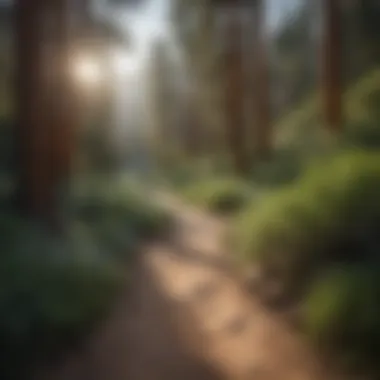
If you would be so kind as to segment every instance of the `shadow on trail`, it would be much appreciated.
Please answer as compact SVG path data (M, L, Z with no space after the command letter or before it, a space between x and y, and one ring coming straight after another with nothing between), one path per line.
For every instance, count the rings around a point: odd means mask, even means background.
M126 295L115 308L114 312L99 331L88 339L81 350L74 352L59 365L37 376L35 380L193 380L223 380L216 370L207 364L202 356L202 334L196 332L196 326L184 305L177 305L176 301L168 298L160 288L158 280L155 276L154 272L147 263L139 263ZM192 338L194 345L189 345L188 336Z
M187 261L213 268L224 273L228 274L231 272L232 262L225 254L216 256L206 254L208 253L204 249L192 247L182 241L182 238L174 237L169 240L170 245L174 248L170 252L171 256L176 257L187 260Z
M152 270L143 265L133 300L134 322L131 326L132 331L130 344L128 380L223 380L223 377L202 358L202 334L196 331L196 325L188 311L174 300L168 298L160 288L158 281ZM192 343L187 340L191 336Z

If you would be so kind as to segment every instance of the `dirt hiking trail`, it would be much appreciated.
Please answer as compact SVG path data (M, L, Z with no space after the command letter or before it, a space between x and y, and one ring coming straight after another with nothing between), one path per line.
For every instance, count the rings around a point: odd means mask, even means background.
M309 380L330 380L310 351L294 333L247 292L226 268L221 241L225 227L224 223L185 207L172 200L161 198L162 202L168 203L177 217L175 232L167 241L157 242L144 247L129 293L100 331L91 338L79 353L75 353L59 367L45 375L43 380Z

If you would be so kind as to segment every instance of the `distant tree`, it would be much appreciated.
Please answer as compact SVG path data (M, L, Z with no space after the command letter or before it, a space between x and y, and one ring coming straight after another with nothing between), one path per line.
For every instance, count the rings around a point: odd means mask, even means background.
M152 140L158 159L161 165L165 167L170 164L172 154L175 148L174 144L176 131L176 126L173 124L176 100L174 97L173 84L174 80L172 67L166 44L161 40L157 40L152 50L150 61L150 67L149 71L150 81L150 86L149 93L150 101Z
M50 129L46 117L46 98L47 94L46 77L44 70L42 32L43 28L41 17L46 1L39 0L31 2L26 0L17 0L14 5L16 18L15 29L16 55L16 77L17 81L16 88L16 100L17 122L16 136L18 171L18 181L17 205L21 213L31 216L46 218L51 206L52 189L49 176L49 165L50 161L48 135Z
M228 22L227 35L227 43L225 55L225 76L226 86L225 90L226 102L226 124L228 141L233 158L234 167L236 172L241 175L245 174L248 169L247 158L245 148L245 135L243 107L244 101L244 79L243 62L242 15L240 7L235 7L231 4L231 9Z
M319 23L318 15L315 9L317 2L312 2L305 1L287 16L283 25L275 32L273 36L267 36L271 39L271 59L269 64L272 80L271 84L273 104L273 117L277 118L282 116L298 105L302 101L304 97L309 95L315 84L316 74L319 69L317 62L317 51L315 31L314 27Z
M322 11L324 23L323 24L322 47L322 86L323 114L327 129L335 135L341 132L343 125L342 100L342 38L341 9L338 0L323 0L322 3L323 6Z
M0 70L1 74L0 79L0 119L9 118L12 106L11 88L12 72L12 68L13 64L12 59L12 14L10 5L0 3Z
M81 11L70 8L67 0L16 0L14 4L15 14L16 76L16 138L17 184L16 204L22 214L41 219L51 225L62 227L62 220L60 212L60 197L70 176L75 140L74 134L79 121L80 105L74 86L71 68L71 54L76 42L94 36L98 40L110 42L110 36L114 38L113 28L103 24L87 22L84 29L69 30L73 25L68 21L72 11L80 12L75 25L81 25L81 17L85 18L89 9L86 7ZM84 5L89 6L88 0Z
M81 162L83 170L91 173L104 174L120 165L120 158L112 140L114 130L112 121L115 110L115 84L117 80L112 61L112 50L119 50L123 51L130 48L130 39L128 34L120 30L107 15L108 7L102 8L103 13L99 12L92 0L74 1L71 13L74 19L74 29L72 33L72 43L79 56L89 55L89 59L94 59L101 68L101 77L94 90L83 88L77 103L75 123L81 132L81 141L80 149L77 149L78 158Z
M224 144L223 133L221 133L223 118L222 90L223 85L220 42L216 29L216 24L218 13L218 7L211 0L172 0L172 17L176 40L183 58L183 63L185 67L187 83L190 90L188 94L191 105L194 135L199 137L198 141L193 143L198 146L198 153L202 150L204 156L220 149Z
M379 25L380 11L379 2L375 0L353 0L349 1L340 1L341 9L342 27L344 30L343 38L344 70L343 69L345 83L348 84L375 67L380 66L380 48L379 44L380 24Z
M174 0L173 18L178 41L183 52L192 90L190 93L193 97L191 101L194 112L192 119L194 128L200 128L196 133L203 145L203 155L225 156L226 150L230 153L235 170L241 173L247 169L247 163L244 148L245 143L243 105L244 97L243 42L242 37L244 28L241 7L242 3L233 1L199 0L195 1L183 0Z
M254 84L255 90L254 102L253 106L255 111L255 143L256 141L255 154L258 159L266 158L271 154L272 146L271 113L270 78L269 79L268 39L266 34L265 17L265 1L261 0L256 0L254 8L254 23L255 27L254 36L254 62Z
M9 4L5 3L0 3L0 89L0 175L7 175L12 174L13 160L12 131L13 133L13 108L14 104L13 93L13 80L14 58L12 53L13 49L12 16L12 10Z

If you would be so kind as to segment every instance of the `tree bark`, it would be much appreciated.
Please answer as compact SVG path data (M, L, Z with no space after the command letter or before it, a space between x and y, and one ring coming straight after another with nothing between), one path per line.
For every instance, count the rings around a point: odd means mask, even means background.
M41 12L46 1L40 0L31 1L25 0L17 0L15 6L16 21L15 25L16 45L16 108L16 158L18 173L18 179L16 200L19 211L23 214L31 216L45 217L48 210L47 201L51 196L49 186L48 155L49 145L46 130L46 121L45 102L47 95L46 79L43 70L43 50Z
M234 8L231 13L227 32L228 44L225 59L226 70L225 74L226 82L225 94L226 104L226 130L227 139L233 159L234 168L237 174L242 175L246 174L248 169L248 164L245 149L244 139L245 139L243 106L244 94L243 52L242 39L242 25L240 12Z
M78 100L75 95L73 79L70 70L70 52L72 47L68 20L69 12L66 0L49 0L51 23L52 29L50 35L50 43L51 45L50 54L47 54L46 59L51 68L51 79L50 83L51 88L49 125L51 133L50 138L50 173L53 196L52 211L51 215L53 223L62 229L63 223L60 204L62 200L62 196L66 197L68 194L68 182L70 178L71 170L71 160L74 152L75 128L78 124L78 119L79 113L75 106Z
M326 127L333 135L337 135L341 133L343 124L342 105L342 36L340 11L338 0L322 0L323 8L322 12L324 20L322 43L322 97L323 111Z
M17 72L16 95L17 115L16 138L16 159L18 164L17 203L18 210L24 215L42 220L47 224L56 224L59 218L58 211L58 192L63 179L67 179L69 171L69 158L72 151L71 118L73 114L72 109L68 106L70 82L68 58L67 13L65 0L17 0L15 5L16 17L16 36Z
M254 50L254 80L253 85L255 86L254 91L254 102L253 107L255 111L255 155L257 159L261 160L269 157L272 150L272 142L273 138L272 134L271 115L270 92L269 66L268 62L267 45L267 40L265 32L265 4L263 0L256 0L254 10L254 39L255 43Z

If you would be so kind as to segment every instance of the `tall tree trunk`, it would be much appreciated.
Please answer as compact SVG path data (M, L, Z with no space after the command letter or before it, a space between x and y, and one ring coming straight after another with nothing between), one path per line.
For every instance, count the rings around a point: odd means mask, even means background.
M227 139L233 159L234 168L237 173L241 175L246 173L248 169L248 164L245 149L244 116L243 111L244 89L243 57L242 34L242 24L241 15L237 8L231 10L229 24L227 32L228 44L225 60L226 70L225 74L226 82L225 94L226 98L226 117Z
M70 53L71 45L69 25L68 19L69 11L66 0L49 0L51 24L52 28L50 35L50 42L51 46L50 53L45 56L51 67L52 78L50 83L51 89L49 126L51 131L50 140L50 162L51 184L54 197L52 207L53 212L52 217L55 224L62 227L63 222L60 210L60 202L62 196L67 196L68 190L67 186L71 171L71 159L73 154L74 128L77 124L78 113L74 106L76 102L72 76L70 72Z
M196 77L198 92L198 105L200 120L200 125L201 129L198 133L200 139L199 144L202 150L200 153L205 156L210 155L215 147L215 124L213 115L216 106L214 97L215 83L215 42L214 38L215 28L215 10L210 2L198 1L199 13L199 24L197 40L197 53L194 58L196 61L192 68L197 67Z
M16 44L16 63L17 67L16 74L16 105L17 109L16 142L16 158L18 166L17 205L20 212L30 216L45 218L48 211L48 205L51 194L49 186L49 171L48 167L49 157L49 146L46 120L45 103L47 95L46 77L43 68L43 48L41 14L46 0L16 0L15 7L16 22L15 26Z
M265 1L261 0L256 0L254 10L254 39L255 43L253 48L254 50L254 89L254 105L253 103L255 118L255 155L257 159L264 159L270 156L272 149L272 142L273 138L272 133L270 95L270 87L269 68L267 48L267 40L265 30Z
M29 216L41 219L50 225L58 223L58 192L63 178L67 178L69 170L69 157L71 150L70 118L73 114L72 109L68 107L68 91L70 87L68 56L67 21L66 0L17 0L16 5L17 83L17 118L18 116L16 146L19 175L17 201L20 212Z
M187 95L188 97L184 112L184 118L183 125L184 123L183 143L184 149L188 157L196 157L197 155L202 153L201 144L201 124L197 106L196 105L196 100L193 98L195 97L193 93Z
M343 120L342 109L342 67L341 63L342 55L342 38L340 9L338 0L323 0L322 3L323 6L322 13L324 20L322 42L322 97L323 111L326 127L333 135L341 134L342 129Z

